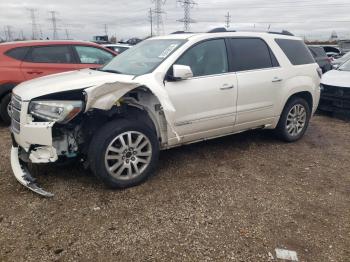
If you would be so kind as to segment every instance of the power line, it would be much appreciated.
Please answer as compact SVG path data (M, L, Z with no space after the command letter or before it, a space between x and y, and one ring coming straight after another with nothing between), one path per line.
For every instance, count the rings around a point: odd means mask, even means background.
M226 21L225 19L225 26L227 29L230 28L231 18L230 12L229 11L225 17Z
M57 12L55 11L50 11L49 13L51 14L51 18L50 19L52 23L53 36L53 40L55 40L59 39L58 33L57 20L58 20L56 14L57 16Z
M194 0L177 0L177 2L181 4L183 6L184 10L184 17L178 21L183 23L184 25L184 30L185 32L189 31L190 27L191 24L196 22L191 18L190 10L197 4Z
M163 28L164 26L163 21L163 17L162 17L164 13L165 13L163 9L163 5L165 4L166 0L152 0L152 1L155 5L155 7L153 11L153 15L155 16L156 29L156 33L158 36L162 34L163 32Z
M33 8L29 9L28 9L30 13L32 29L32 39L34 40L38 39L38 25L36 21L36 14L37 10Z

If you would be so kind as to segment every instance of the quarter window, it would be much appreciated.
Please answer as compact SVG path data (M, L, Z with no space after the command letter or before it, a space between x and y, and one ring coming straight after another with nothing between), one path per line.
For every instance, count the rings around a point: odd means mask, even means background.
M190 67L193 73L194 77L219 74L226 73L228 72L228 61L226 47L224 39L218 39L214 40L210 40L196 45L188 50L175 64L182 65L186 65Z
M311 53L303 42L299 40L283 39L275 39L275 40L280 47L293 65L313 64L315 61Z
M81 63L84 64L104 64L108 62L113 58L112 54L98 48L87 46L76 46L75 48L79 57Z
M6 55L10 57L18 60L22 60L22 62L25 57L27 53L30 48L31 47L18 47L20 48L15 48L10 50L5 53Z
M32 51L28 58L26 60L30 62L37 63L74 63L74 60L71 54L70 49L68 46L58 45L60 46L45 46L33 47Z
M262 69L275 67L279 65L275 57L270 49L266 43L262 39L254 38L249 38L245 39L241 38L231 39L230 41L232 49L232 59L234 66L234 72Z

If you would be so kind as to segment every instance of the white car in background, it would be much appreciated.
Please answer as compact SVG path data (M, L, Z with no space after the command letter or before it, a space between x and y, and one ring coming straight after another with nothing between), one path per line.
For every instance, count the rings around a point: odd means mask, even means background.
M133 46L125 44L124 44L105 44L101 45L104 46L104 47L116 52L116 53L120 54L129 49Z
M334 60L331 62L334 68L336 68L340 66L342 64L349 60L350 60L350 52L347 53L343 55L343 56L339 58Z
M146 180L156 168L160 151L182 145L254 129L274 129L284 141L293 142L302 138L308 127L309 122L319 103L321 70L302 39L287 34L247 32L230 32L219 30L214 32L193 34L175 34L145 40L98 70L82 70L45 77L21 84L13 90L12 107L12 131L13 145L11 153L12 169L18 181L35 192L45 196L52 195L37 186L25 167L27 162L35 164L56 162L61 159L76 158L85 162L106 185L112 188L124 188L138 185Z
M320 110L338 113L350 114L350 58L345 63L341 64L337 69L330 71L323 75L321 85L321 99L319 107Z

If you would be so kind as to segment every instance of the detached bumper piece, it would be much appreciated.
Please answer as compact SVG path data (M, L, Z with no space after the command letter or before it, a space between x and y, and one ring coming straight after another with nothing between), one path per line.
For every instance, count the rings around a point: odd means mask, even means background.
M330 112L348 115L350 116L350 88L339 87L335 86L323 85L323 89L321 93L321 96L319 108L320 110Z
M11 152L11 164L14 175L18 182L32 191L42 196L47 197L52 197L55 195L51 193L46 191L39 187L36 183L36 179L31 176L26 166L20 161L19 156L19 151L18 147L12 147Z

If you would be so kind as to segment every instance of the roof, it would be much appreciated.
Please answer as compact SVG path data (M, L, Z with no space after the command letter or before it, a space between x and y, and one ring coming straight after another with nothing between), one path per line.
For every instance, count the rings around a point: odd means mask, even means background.
M78 44L98 45L91 42L86 41L70 40L32 40L30 41L21 41L9 42L1 43L0 46L8 46L6 45L15 46L23 46L40 45L44 45L57 44L55 45L64 44Z

